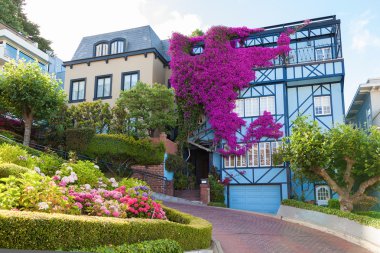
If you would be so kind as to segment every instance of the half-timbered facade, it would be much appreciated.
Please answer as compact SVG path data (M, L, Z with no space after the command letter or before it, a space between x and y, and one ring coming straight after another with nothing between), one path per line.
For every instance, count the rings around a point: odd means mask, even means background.
M283 125L284 136L290 136L293 122L300 115L305 115L315 120L324 128L328 129L337 123L344 123L344 62L342 54L340 27L340 21L333 16L311 19L311 23L291 36L291 51L287 59L277 58L272 67L256 69L256 78L250 83L250 87L240 91L235 110L238 115L246 120L247 125L266 111L271 112L275 119ZM282 140L262 139L259 143L255 144L245 155L224 157L216 152L209 152L209 165L217 168L221 175L221 180L229 179L231 183L225 188L226 204L232 208L272 213L276 213L282 199L303 195L308 200L314 200L319 204L326 204L328 199L332 197L332 193L328 186L322 183L318 185L310 184L301 185L293 180L289 167L284 164L273 164L272 155L280 144ZM255 46L276 47L277 38L286 28L302 24L301 21L273 26L266 27L264 31L256 34L245 41L245 47ZM206 121L197 131L192 138L192 144L207 147L213 138L212 131ZM242 128L237 134L240 139L244 136L246 129ZM199 150L194 152L197 157Z

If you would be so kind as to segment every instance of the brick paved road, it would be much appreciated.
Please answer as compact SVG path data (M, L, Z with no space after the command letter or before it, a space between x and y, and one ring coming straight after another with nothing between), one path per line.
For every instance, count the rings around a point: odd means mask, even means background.
M348 242L338 237L296 224L283 221L275 218L253 214L253 213L244 212L228 209L172 203L165 202L165 205L196 216L201 217L209 221L213 224L213 237L220 242L225 253L291 253L296 252L309 253L369 253L369 251L354 244Z

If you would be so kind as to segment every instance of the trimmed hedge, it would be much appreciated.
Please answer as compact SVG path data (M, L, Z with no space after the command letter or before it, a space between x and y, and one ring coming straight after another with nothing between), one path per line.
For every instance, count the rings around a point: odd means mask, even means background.
M53 250L61 249L67 250L98 247L102 245L116 245L129 244L148 240L169 239L177 241L184 250L204 249L209 247L211 243L212 226L208 221L165 207L169 220L176 221L183 221L189 224L183 224L169 221L146 219L127 219L104 217L82 216L59 214L51 214L39 212L16 211L0 210L0 248L16 249Z
M88 147L85 154L93 158L98 158L109 162L114 161L124 162L124 161L128 160L140 165L154 165L161 164L164 159L165 148L162 143L158 144L153 144L150 140L146 139L137 140L132 137L120 134L97 134L92 138Z
M3 178L8 177L12 175L16 177L28 171L30 171L30 169L11 163L3 163L1 164L0 165L0 178Z
M91 128L70 128L72 129L68 129L65 131L66 141L66 149L71 151L75 151L80 153L85 151L87 148L91 140L95 134L95 130Z
M380 229L380 219L376 219L371 217L366 216L348 212L344 212L340 210L330 208L311 204L291 199L286 199L282 201L282 205L290 206L303 209L315 211L337 216L340 217L349 219L364 225L371 226Z
M161 239L163 240L158 240L146 241L139 243L130 244L130 245L125 244L117 246L103 246L87 250L88 249L82 249L81 251L89 252L102 253L182 253L183 251L180 245L175 240Z

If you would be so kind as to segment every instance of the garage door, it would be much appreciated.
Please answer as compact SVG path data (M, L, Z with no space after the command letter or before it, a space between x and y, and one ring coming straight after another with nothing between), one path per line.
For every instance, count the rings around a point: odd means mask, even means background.
M230 208L252 211L266 213L271 213L275 214L280 206L281 200L281 194L280 185L244 185L236 186L230 185L229 194L229 202Z

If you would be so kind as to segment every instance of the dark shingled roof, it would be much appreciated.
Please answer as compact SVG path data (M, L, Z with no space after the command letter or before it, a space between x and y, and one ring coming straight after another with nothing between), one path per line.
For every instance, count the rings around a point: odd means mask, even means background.
M167 53L169 45L169 40L161 40L149 25L136 28L113 32L90 36L83 37L72 59L73 60L78 60L82 59L93 58L94 46L97 42L102 41L110 41L117 38L122 38L126 40L126 47L125 52L130 52L134 51L147 49L151 48L155 48L167 61L170 61L170 57Z

